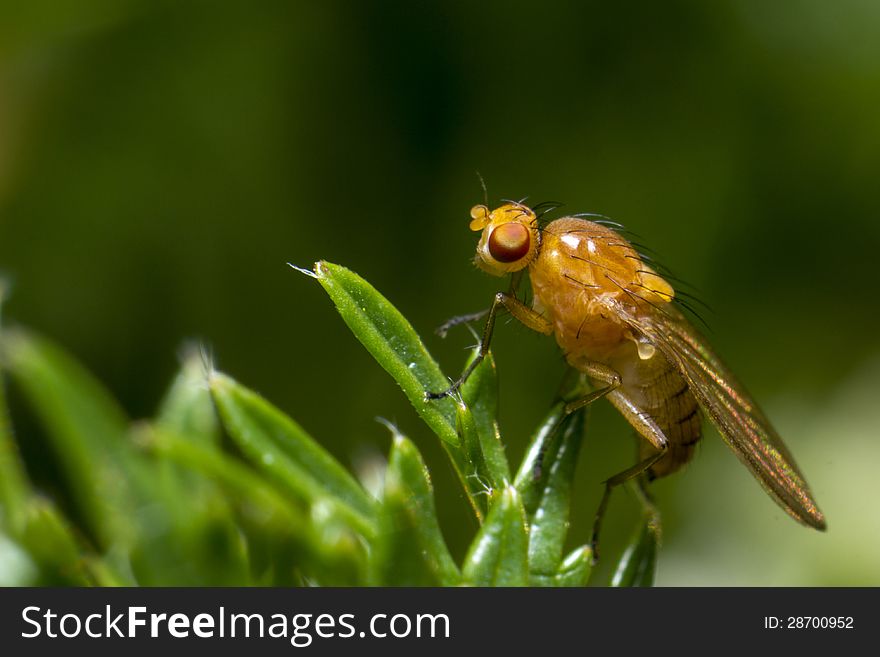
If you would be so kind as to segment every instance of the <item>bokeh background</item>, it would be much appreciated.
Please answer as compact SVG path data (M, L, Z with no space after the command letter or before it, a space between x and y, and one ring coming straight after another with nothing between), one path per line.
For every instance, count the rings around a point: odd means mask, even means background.
M794 452L830 522L825 536L797 525L772 503L711 429L690 468L655 487L666 522L657 583L669 585L880 585L880 318L877 289L880 242L880 5L874 2L739 2L523 3L136 1L5 2L0 5L0 268L15 284L3 317L45 333L69 349L108 385L134 417L151 415L177 367L181 343L194 337L211 345L220 368L266 395L351 466L387 450L390 436L373 418L391 418L421 446L433 472L443 529L459 557L473 528L443 452L392 382L349 333L318 285L286 266L326 259L347 265L368 279L408 317L449 374L457 372L473 339L464 328L441 341L431 330L450 315L482 309L503 284L471 266L475 236L467 230L469 206L483 200L476 169L486 178L490 199L560 200L569 212L599 211L627 225L710 305L711 341L763 405ZM501 325L494 348L501 378L502 430L514 461L553 398L565 368L553 342L512 325ZM585 542L603 478L631 464L633 447L628 427L604 402L595 408L580 468L571 542ZM607 570L638 523L638 505L622 491L613 500L603 545ZM32 476L59 495L40 435L22 408L12 408Z

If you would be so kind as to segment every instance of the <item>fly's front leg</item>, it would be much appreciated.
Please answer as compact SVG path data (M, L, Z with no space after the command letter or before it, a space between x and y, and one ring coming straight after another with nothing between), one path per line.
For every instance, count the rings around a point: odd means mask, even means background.
M464 324L476 321L486 316L490 309L486 309L481 311L464 315L456 316L451 318L435 329L435 333L442 338L445 338L450 329L461 324Z
M497 315L502 309L506 310L515 318L532 330L545 334L551 334L553 329L552 323L538 313L521 302L511 295L500 292L494 297L482 335L479 350L477 355L459 379L446 390L441 392L425 392L425 400L432 400L440 399L455 393L468 378L488 353Z
M444 339L449 331L456 326L476 321L481 319L489 313L491 309L484 309L484 310L472 313L456 316L449 319L435 329L435 333ZM522 271L517 271L512 275L509 288L508 295L512 297L516 297L516 290L522 278Z

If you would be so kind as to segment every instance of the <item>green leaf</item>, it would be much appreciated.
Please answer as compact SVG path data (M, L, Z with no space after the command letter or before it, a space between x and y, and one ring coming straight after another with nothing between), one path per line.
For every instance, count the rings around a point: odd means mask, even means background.
M81 538L75 535L69 523L51 501L35 494L30 483L13 436L5 394L4 382L0 376L0 519L27 551L39 571L39 584L44 585L67 585L82 586L94 583L102 584L108 581L101 574L110 570L97 556L87 554ZM0 307L5 295L5 283L0 279Z
M13 435L9 412L6 399L5 379L0 372L0 525L5 524L14 535L23 530L25 521L25 506L31 494L31 488L26 471ZM8 291L8 283L0 276L0 313ZM2 334L2 314L0 314L0 336Z
M649 587L653 585L656 563L656 558L659 540L659 529L654 521L649 519L641 525L630 544L625 551L616 569L611 581L611 587Z
M21 543L39 566L41 573L41 583L52 583L59 585L85 586L92 583L84 570L80 547L74 537L68 524L49 501L34 497L28 506L28 519L27 526L21 537Z
M455 428L455 406L450 398L427 402L424 397L426 391L438 391L448 388L448 381L410 324L394 306L361 277L344 267L324 261L315 263L313 275L327 292L343 319L357 338L381 365L395 380L404 392L417 412L446 444L457 448L459 443Z
M497 399L498 389L497 374L494 359L490 351L462 386L461 395L471 412L479 437L482 452L489 475L489 481L494 489L507 485L511 478L510 469L501 439L497 418ZM478 347L472 353L465 367L478 355Z
M151 452L183 467L203 474L210 479L223 485L249 503L264 510L267 515L277 515L283 518L283 522L295 528L303 528L307 523L306 514L286 496L269 482L250 469L245 462L235 460L224 452L191 442L186 436L168 430L157 423L155 426L141 426L140 442Z
M345 322L357 338L378 362L397 382L417 412L440 439L465 490L470 491L466 475L467 461L462 451L456 427L456 404L451 398L429 401L425 399L425 391L440 391L448 387L448 381L410 324L393 305L360 276L341 266L324 261L315 263L315 272L298 270L317 279L328 294ZM474 504L475 512L480 508Z
M31 493L31 487L16 443L13 437L5 394L5 382L0 374L0 526L6 525L12 534L16 534L23 530L26 520L26 505Z
M268 550L269 555L262 555L272 572L265 573L262 583L267 585L289 583L294 568L303 570L307 576L318 583L342 585L359 581L364 567L365 557L361 541L346 528L345 520L333 515L335 505L317 504L310 513L298 506L290 497L285 488L280 489L245 464L214 448L194 443L187 438L157 426L141 428L146 434L142 439L143 444L158 456L203 475L226 488L228 500L236 503L245 515L245 532L251 540L251 548L257 551ZM291 568L289 576L280 571L286 564Z
M570 553L561 563L558 571L552 581L552 585L559 587L582 587L587 585L592 571L592 564L593 554L589 546L581 546ZM549 581L548 583L540 585L550 585Z
M464 582L476 586L528 586L528 534L525 521L525 515L517 490L513 487L507 487L498 491L487 516L467 554L462 572Z
M163 428L203 444L219 444L219 425L213 402L207 384L207 371L211 366L206 362L208 357L192 348L188 348L181 368L161 404L156 423Z
M49 500L34 496L29 502L26 528L21 537L21 542L40 569L40 585L61 586L115 585L122 583L130 586L136 583L130 579L124 579L100 558L88 551L80 538L76 536L72 527Z
M563 402L558 402L551 409L532 436L528 448L514 480L514 485L522 496L524 508L534 511L540 502L543 487L542 482L546 474L544 466L544 461L549 450L551 440L558 437L556 430L565 417ZM536 476L539 472L541 477Z
M568 528L571 492L576 465L583 434L585 413L581 410L563 417L563 406L560 402L551 411L539 428L516 477L515 484L522 497L530 527L529 546L529 568L534 584L545 583L554 577L559 569ZM541 477L535 477L539 470Z
M415 445L392 427L394 437L385 479L385 485L380 515L380 530L373 553L374 565L374 584L388 586L450 586L459 584L461 576L449 552L441 532L436 514L432 484L425 464Z
M470 410L464 402L458 402L457 407L456 424L458 433L460 437L465 463L463 473L463 480L468 497L478 519L482 522L488 509L488 496L494 488L493 482L484 457L480 436L473 416Z
M247 458L272 477L289 492L311 505L319 504L332 506L361 532L371 536L375 531L375 504L347 470L290 418L257 394L242 386L226 375L215 373L210 376L209 385L225 428Z
M210 368L206 355L193 348L189 348L179 371L162 401L155 425L159 429L206 448L214 450L220 450L220 426L212 397L207 382L207 372ZM205 527L206 531L218 532L223 525L233 529L235 522L234 513L222 491L213 480L197 470L180 467L172 461L165 459L154 459L158 477L175 481L185 493L191 506L199 509L214 528Z
M105 549L118 542L131 546L137 534L136 514L138 506L132 489L147 481L146 473L133 457L133 453L126 441L128 419L100 384L76 362L56 347L46 341L19 331L13 333L6 331L3 336L3 347L11 374L35 409L45 426L53 447L60 458L79 509Z
M0 526L0 588L32 586L39 582L39 569L25 548L18 543L13 537L6 534Z
M241 584L244 571L235 555L236 527L191 490L174 470L151 460L137 450L130 437L128 420L104 388L72 358L47 341L23 332L3 334L3 345L11 374L47 429L46 434L64 472L78 515L85 519L89 534L117 573L128 573L126 581L149 585L190 585L212 583Z

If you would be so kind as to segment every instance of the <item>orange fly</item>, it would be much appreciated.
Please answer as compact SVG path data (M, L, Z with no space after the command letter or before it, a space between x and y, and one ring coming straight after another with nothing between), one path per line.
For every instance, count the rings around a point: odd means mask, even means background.
M482 204L472 207L470 229L482 232L474 262L482 269L496 276L514 275L509 293L496 293L483 333L478 356L460 379L444 392L425 395L432 400L456 392L488 351L496 316L503 309L533 331L555 336L569 364L589 377L595 389L588 395L565 404L569 413L605 396L640 434L640 462L608 480L593 532L594 548L598 538L598 526L613 486L646 473L648 480L668 475L689 461L701 436L700 408L710 418L726 442L768 493L793 519L822 531L826 521L787 448L760 409L674 303L675 291L618 232L605 224L578 217L563 217L540 227L534 210L518 202L507 202L493 210ZM534 296L531 308L515 297L517 281L527 267Z

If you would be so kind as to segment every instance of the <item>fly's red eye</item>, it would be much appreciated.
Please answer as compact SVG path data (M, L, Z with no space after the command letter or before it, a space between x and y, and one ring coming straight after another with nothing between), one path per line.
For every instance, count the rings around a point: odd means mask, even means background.
M496 261L503 263L510 263L519 260L528 254L530 247L530 236L529 229L521 223L510 222L499 226L493 230L489 237L488 244L489 252Z

